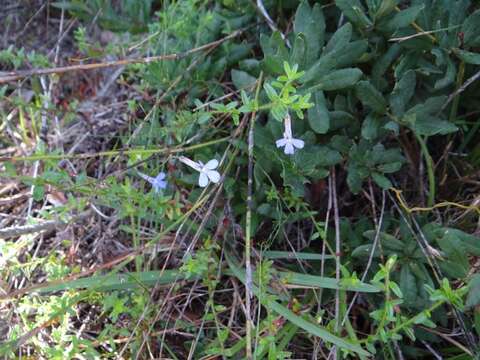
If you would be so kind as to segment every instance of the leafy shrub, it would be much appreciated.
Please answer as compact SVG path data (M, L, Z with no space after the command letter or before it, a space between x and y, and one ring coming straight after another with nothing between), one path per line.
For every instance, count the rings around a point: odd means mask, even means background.
M389 358L439 355L465 358L478 354L480 281L472 265L480 255L479 237L471 234L477 227L478 205L464 205L465 188L453 189L447 183L473 171L478 163L477 124L471 120L479 105L480 18L478 5L468 0L358 0L265 2L266 9L287 36L264 25L262 11L249 1L168 1L156 12L156 1L121 1L117 3L90 0L55 3L86 22L95 13L102 28L131 33L114 53L121 53L130 45L146 56L181 53L216 40L232 31L242 29L242 36L199 54L168 62L148 62L129 66L121 79L142 96L127 102L133 128L120 129L112 150L97 154L100 159L114 158L121 170L106 173L99 181L88 168L73 177L56 162L65 156L38 146L32 159L43 161L42 172L34 178L18 175L11 164L5 170L36 190L31 193L35 201L42 201L49 186L71 193L70 200L40 215L69 219L69 214L93 207L100 217L110 219L96 207L113 215L119 236L134 250L110 273L75 279L80 270L53 255L43 257L43 268L26 249L31 242L0 242L0 270L7 277L66 279L29 292L13 312L18 319L0 353L14 357L22 343L22 331L50 326L49 339L33 336L28 346L47 358L119 356L128 348L131 356L142 356L146 350L180 358L218 356L241 359L253 336L243 327L251 315L255 320L253 357L273 359L308 356L315 352L340 358ZM103 320L95 340L86 337L76 341L73 325L84 305ZM1 64L17 69L28 60L23 51L10 48L0 53ZM252 275L243 269L234 253L254 251ZM92 52L84 26L75 35L80 51ZM188 340L180 344L161 332L169 328L183 333ZM459 329L463 336L454 342L446 340L443 328ZM252 296L256 313L249 315L241 282ZM34 117L43 107L21 103L21 108ZM216 174L197 189L208 169ZM115 324L136 324L132 333ZM163 174L161 186L154 184L154 174ZM122 351L115 343L131 336ZM30 64L46 60L30 55ZM181 307L177 299L189 294ZM383 197L381 210L375 199ZM243 133L250 123L249 137ZM157 313L153 302L161 303ZM158 290L168 284L169 291Z

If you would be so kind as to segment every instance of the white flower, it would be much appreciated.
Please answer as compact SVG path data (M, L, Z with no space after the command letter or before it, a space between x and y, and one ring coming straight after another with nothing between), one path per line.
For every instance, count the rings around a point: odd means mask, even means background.
M141 177L152 185L152 187L157 194L161 190L159 189L164 189L167 187L166 174L163 172L161 172L154 178L140 172L138 172L139 176Z
M210 181L217 184L220 180L221 176L219 172L215 170L219 164L218 160L213 159L204 164L200 160L199 162L195 162L188 158L183 156L179 157L180 161L189 166L200 173L198 183L200 187L206 187Z
M294 154L296 148L301 150L304 146L304 141L302 140L293 138L291 127L291 119L288 113L284 121L284 129L283 138L276 141L277 148L284 147L284 153L288 155Z

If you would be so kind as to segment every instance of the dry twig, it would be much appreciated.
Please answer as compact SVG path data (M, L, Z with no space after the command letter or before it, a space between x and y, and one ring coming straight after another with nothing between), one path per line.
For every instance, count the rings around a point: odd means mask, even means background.
M4 72L0 78L0 84L4 84L10 82L22 79L27 77L45 75L65 73L70 71L89 70L135 64L146 64L159 61L170 60L179 60L189 56L192 54L215 47L224 42L234 38L243 33L246 29L240 29L223 38L207 44L194 48L182 53L178 53L140 58L127 59L97 63L73 65L60 67L36 69L20 71Z

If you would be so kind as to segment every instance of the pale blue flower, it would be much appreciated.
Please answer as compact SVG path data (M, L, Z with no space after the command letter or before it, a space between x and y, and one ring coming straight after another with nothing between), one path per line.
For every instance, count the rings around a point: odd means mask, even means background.
M213 159L204 164L201 161L197 162L183 156L179 157L180 161L189 166L200 173L198 183L200 187L206 187L210 181L217 184L220 180L221 176L219 172L215 170L219 164L218 160Z
M295 151L295 148L300 149L304 148L304 141L299 139L293 138L291 127L291 119L288 113L284 121L284 129L283 138L276 141L277 148L284 147L284 153L288 155L293 155Z
M138 172L139 176L141 177L152 185L152 189L157 193L161 190L166 188L167 187L166 174L163 172L161 172L154 178L140 172Z

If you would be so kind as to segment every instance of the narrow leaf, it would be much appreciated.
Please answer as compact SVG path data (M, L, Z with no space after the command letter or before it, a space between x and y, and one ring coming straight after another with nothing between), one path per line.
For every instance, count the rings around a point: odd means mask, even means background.
M253 285L251 290L261 303L264 306L274 311L295 325L309 333L337 346L341 348L355 352L362 355L371 355L358 345L337 336L331 333L326 329L303 318L297 315L289 309L276 301L270 299L270 297L262 296L260 290L257 286ZM226 251L225 257L233 273L241 282L245 284L245 274Z

